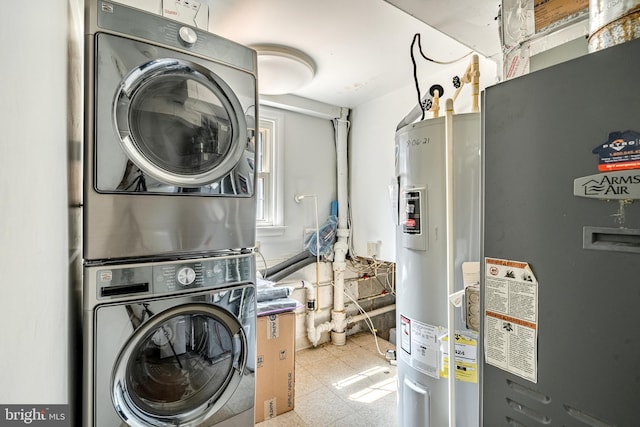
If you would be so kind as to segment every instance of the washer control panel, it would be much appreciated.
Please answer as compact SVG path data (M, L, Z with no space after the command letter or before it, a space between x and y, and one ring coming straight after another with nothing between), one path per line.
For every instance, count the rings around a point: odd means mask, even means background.
M252 282L255 275L255 262L253 254L244 254L231 256L204 258L191 260L160 262L144 264L109 266L100 267L95 272L97 295L97 299L107 299L124 296L143 295L158 295L193 289L214 288L237 283Z

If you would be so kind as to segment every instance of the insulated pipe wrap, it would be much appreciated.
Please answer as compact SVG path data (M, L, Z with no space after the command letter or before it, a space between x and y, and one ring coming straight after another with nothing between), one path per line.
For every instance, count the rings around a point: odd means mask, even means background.
M272 274L267 274L267 279L276 282L311 264L315 262L316 258L312 256L308 257L279 269L278 271Z
M312 263L315 258L312 254L307 251L303 251L284 261L274 266L267 268L265 272L265 278L268 278L272 280L272 276L278 273L287 268L304 261L310 259Z

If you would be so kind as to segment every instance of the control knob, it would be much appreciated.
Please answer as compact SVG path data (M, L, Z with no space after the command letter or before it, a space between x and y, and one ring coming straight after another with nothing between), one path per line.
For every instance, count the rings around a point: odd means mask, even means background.
M191 27L184 26L179 29L179 39L182 44L186 47L192 47L196 42L198 37L196 32Z
M193 268L189 267L184 267L177 271L177 280L182 286L186 286L190 285L194 282L196 278L196 274Z

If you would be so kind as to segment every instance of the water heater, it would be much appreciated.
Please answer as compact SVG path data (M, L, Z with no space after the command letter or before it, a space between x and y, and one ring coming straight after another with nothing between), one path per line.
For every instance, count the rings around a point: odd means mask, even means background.
M479 425L479 401L476 316L479 309L475 283L480 279L474 272L480 260L480 205L481 167L480 154L481 134L479 113L469 113L424 120L406 126L396 131L396 171L398 183L398 217L396 235L397 270L396 319L397 332L398 426L441 427L451 425L472 427ZM451 348L456 355L455 367L449 372L448 363ZM451 385L448 378L453 371L457 380ZM472 268L469 275L463 274L463 266ZM454 344L449 345L449 330L454 337Z

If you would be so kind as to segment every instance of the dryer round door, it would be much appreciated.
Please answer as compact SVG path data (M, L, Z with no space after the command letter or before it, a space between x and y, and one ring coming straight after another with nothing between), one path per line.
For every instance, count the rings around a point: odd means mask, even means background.
M197 425L218 411L234 393L242 377L247 359L247 340L244 332L236 317L220 307L199 303L192 303L174 307L152 317L135 331L118 356L112 374L111 393L114 406L124 420L131 426L158 426Z
M183 59L160 58L145 63L133 69L123 78L114 99L113 112L116 130L125 153L143 172L163 183L180 187L196 187L216 181L228 174L238 163L247 145L247 125L241 104L232 90L219 76L201 65Z

